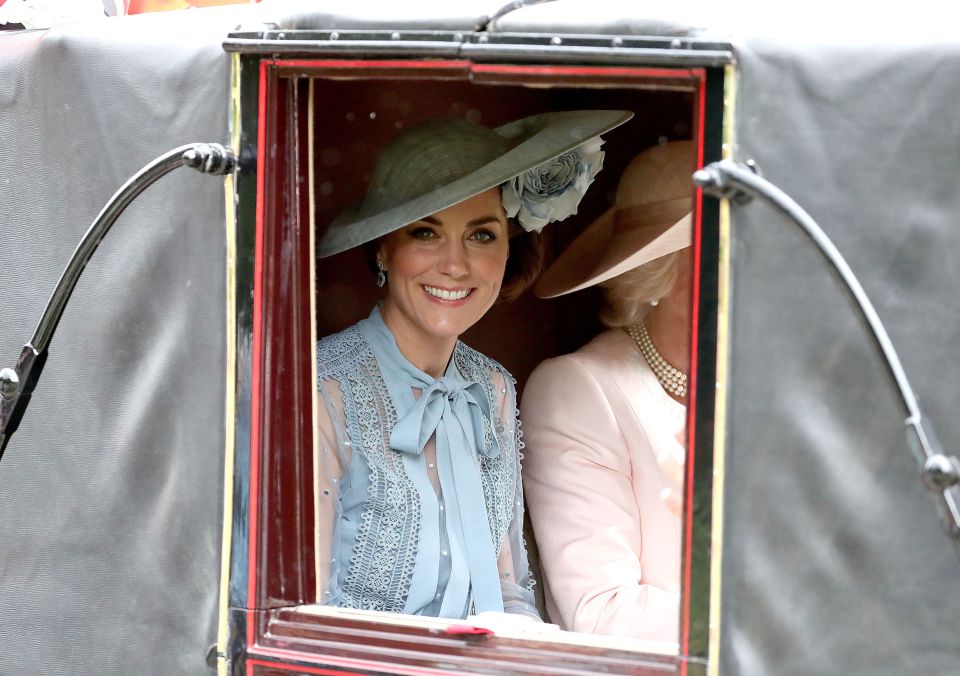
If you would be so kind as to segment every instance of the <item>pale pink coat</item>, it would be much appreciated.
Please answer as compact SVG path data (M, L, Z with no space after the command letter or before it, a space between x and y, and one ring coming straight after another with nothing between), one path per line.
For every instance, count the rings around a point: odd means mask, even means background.
M550 620L569 630L671 642L678 641L680 522L661 498L661 491L673 484L658 463L658 454L681 452L686 408L665 393L631 338L622 329L606 331L577 352L542 362L530 377L522 398L521 418L526 446L523 467L525 493L539 549Z

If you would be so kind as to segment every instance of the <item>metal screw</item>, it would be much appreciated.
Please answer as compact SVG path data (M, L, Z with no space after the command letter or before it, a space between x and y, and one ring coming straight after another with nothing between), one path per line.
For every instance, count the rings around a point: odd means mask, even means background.
M339 33L335 31L332 31L329 37L330 40L338 40L339 38Z
M614 37L612 41L612 46L615 47L621 47L623 43L623 39L620 37Z
M563 42L559 36L553 36L550 41L552 45L559 45Z

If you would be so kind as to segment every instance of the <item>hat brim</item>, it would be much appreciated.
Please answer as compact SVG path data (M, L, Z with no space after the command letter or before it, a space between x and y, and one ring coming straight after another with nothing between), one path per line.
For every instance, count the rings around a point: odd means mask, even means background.
M334 221L318 244L317 257L328 257L375 239L500 185L520 174L578 146L628 121L634 113L627 111L593 110L580 110L548 113L522 119L498 128L494 130L506 138L519 141L515 146L492 161L461 178L435 188L429 192L379 213L358 219L346 215Z
M665 209L642 226L617 232L615 226L616 207L611 208L587 228L553 263L536 286L535 293L539 298L551 298L581 290L601 283L658 258L690 246L692 238L692 215L688 205Z

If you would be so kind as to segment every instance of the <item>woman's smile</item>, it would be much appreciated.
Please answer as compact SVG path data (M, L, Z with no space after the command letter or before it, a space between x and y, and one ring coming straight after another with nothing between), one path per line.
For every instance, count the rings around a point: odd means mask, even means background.
M466 300L473 292L474 288L449 289L436 286L426 285L421 285L424 290L432 299L446 304L455 303L459 303Z

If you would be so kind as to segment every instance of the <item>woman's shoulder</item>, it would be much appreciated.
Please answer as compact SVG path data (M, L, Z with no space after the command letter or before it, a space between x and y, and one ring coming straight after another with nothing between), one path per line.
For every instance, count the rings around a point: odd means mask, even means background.
M499 386L504 382L515 382L511 374L502 364L459 340L454 355L458 369L465 378L472 380L480 380L481 376L491 380L495 386Z
M369 353L369 346L355 324L343 330L321 338L317 343L317 359L319 375L322 378L355 365L358 361L367 357Z
M629 354L632 343L630 338L624 331L617 329L610 329L596 336L588 343L576 351L545 360L536 367L531 378L535 375L542 378L547 375L558 375L581 371L584 375L593 374L611 369L622 369L625 357Z
M621 400L619 381L626 365L626 350L620 341L621 331L605 331L577 351L545 360L536 367L526 382L521 399L521 413L525 426L535 434L544 429L592 429L596 435L601 429L614 434L619 426L610 403L612 399Z
M633 339L623 330L619 328L605 330L573 354L584 360L601 361L608 360L613 361L622 360L624 356L630 352L633 346Z

